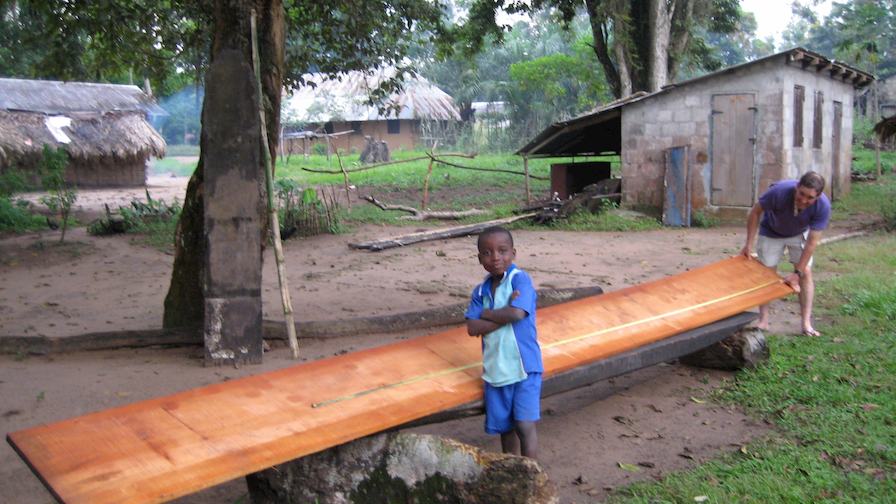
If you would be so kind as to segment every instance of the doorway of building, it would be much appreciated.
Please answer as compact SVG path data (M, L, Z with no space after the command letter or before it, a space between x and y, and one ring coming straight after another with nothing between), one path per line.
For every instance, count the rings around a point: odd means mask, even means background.
M841 164L840 160L841 148L842 108L842 102L833 101L833 105L834 111L832 133L832 175L830 184L831 198L836 199L840 197L842 188L840 183L841 179Z
M737 206L748 207L752 205L755 192L754 180L755 111L755 97L751 94L721 94L712 96L711 183L711 203L716 206Z

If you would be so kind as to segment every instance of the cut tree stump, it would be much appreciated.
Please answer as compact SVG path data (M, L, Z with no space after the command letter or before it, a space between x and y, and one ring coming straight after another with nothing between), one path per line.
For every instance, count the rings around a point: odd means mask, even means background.
M418 502L484 504L554 504L559 502L555 486L535 460L519 456L489 452L453 440L435 436L404 433L386 433L359 439L246 476L251 502L258 504L300 503L341 504L360 502Z
M736 370L756 367L759 363L768 359L769 351L766 339L762 331L754 327L747 327L739 330L730 336L710 346L681 358L680 362L691 366L725 370Z

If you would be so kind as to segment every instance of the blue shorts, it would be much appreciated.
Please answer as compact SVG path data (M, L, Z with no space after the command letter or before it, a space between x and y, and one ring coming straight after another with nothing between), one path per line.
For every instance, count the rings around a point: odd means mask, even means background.
M502 434L514 430L514 421L538 421L540 417L540 399L542 380L542 372L531 372L524 381L501 387L494 387L485 381L484 386L485 422L485 432L491 434Z

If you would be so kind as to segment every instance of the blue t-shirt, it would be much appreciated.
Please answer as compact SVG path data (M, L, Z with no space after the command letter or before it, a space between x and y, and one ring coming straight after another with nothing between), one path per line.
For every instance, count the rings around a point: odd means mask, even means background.
M520 293L518 297L510 302L508 305L526 311L527 316L512 324L525 371L529 373L534 372L543 372L543 367L541 351L537 340L536 319L536 308L537 294L529 276L524 270L519 270L511 280L512 289ZM485 281L474 288L465 317L469 319L480 319L483 309L490 308L483 305L483 297L490 296L492 280L490 275ZM514 263L505 273L505 275L517 267Z
M760 196L759 203L764 210L760 225L759 234L765 236L773 238L788 238L802 234L808 229L815 231L823 230L827 227L831 213L831 206L830 201L824 193L810 206L794 215L794 202L798 180L784 180L772 184L766 192Z

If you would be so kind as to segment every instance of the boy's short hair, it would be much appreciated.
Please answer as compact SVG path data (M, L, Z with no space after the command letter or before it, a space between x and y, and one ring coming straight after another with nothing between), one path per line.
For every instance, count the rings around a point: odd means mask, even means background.
M499 234L503 234L507 236L509 240L512 247L514 246L513 236L509 230L501 226L490 226L479 233L477 241L477 249L480 249L483 239L489 236Z
M816 191L817 194L821 194L825 188L826 182L824 177L820 174L814 171L809 171L800 178L798 185L811 189Z

